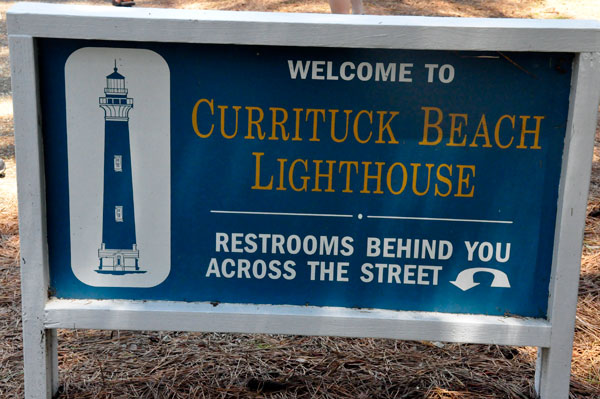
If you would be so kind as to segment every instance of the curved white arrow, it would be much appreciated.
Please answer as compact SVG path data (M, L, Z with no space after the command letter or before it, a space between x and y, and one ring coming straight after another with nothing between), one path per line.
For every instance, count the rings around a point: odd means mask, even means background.
M490 287L505 288L510 288L510 284L507 275L503 272L499 270L491 268L470 268L462 271L458 274L455 281L449 281L454 285L464 291L468 290L480 284L481 283L474 282L474 277L475 273L481 272L485 272L492 273L494 277Z

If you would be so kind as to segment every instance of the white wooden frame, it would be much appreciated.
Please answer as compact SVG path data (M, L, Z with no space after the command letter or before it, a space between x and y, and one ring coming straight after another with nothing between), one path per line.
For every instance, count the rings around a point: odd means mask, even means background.
M591 21L483 19L257 13L100 7L19 3L8 12L8 28L12 70L20 219L26 399L50 398L58 386L56 328L73 328L252 332L432 340L540 347L535 387L543 399L568 397L571 357L582 240L600 86L600 23ZM389 48L401 49L566 52L575 54L567 131L560 186L547 320L509 317L313 307L229 304L186 303L158 301L90 300L66 300L48 297L48 265L43 154L36 67L35 38L51 38L305 46Z

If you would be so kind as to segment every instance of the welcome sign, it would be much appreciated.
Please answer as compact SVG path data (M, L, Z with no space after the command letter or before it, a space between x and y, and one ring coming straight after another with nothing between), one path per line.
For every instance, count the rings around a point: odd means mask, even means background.
M19 3L6 14L11 56L20 220L25 394L28 399L50 398L58 390L57 329L116 329L296 334L443 341L539 347L535 387L541 398L567 398L582 240L600 88L600 27L597 22L553 20L541 21L153 10Z
M51 286L59 298L107 298L328 306L542 317L546 315L559 178L567 118L572 55L556 53L463 52L303 48L255 46L115 43L44 39L38 44L47 169L48 228L50 232L49 245Z

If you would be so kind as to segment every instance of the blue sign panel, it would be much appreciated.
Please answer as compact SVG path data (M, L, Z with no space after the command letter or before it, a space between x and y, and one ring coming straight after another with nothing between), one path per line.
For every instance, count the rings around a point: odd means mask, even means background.
M51 285L57 298L130 299L326 306L545 317L573 56L569 54L427 51L109 42L44 39L39 41L39 69L44 141Z

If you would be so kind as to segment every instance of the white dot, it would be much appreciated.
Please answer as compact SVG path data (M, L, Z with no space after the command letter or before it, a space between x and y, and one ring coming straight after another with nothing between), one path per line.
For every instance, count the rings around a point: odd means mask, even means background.
M359 214L357 215L358 219L362 219L363 217L363 215L361 214Z

